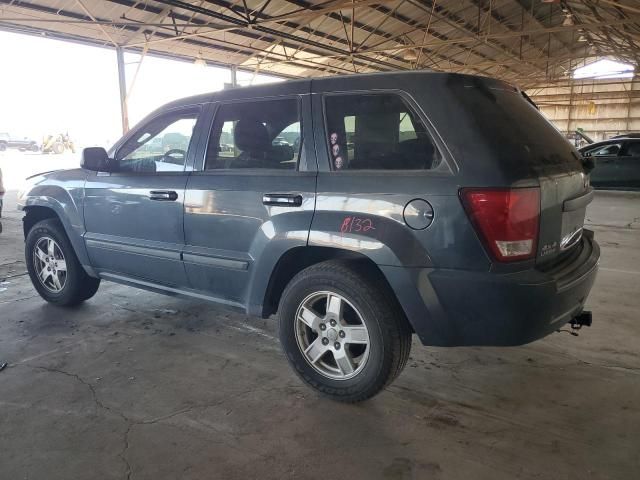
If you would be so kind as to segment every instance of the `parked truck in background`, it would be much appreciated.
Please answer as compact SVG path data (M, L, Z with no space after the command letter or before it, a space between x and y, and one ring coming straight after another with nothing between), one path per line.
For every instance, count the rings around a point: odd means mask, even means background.
M0 132L0 151L5 151L12 148L17 149L21 151L31 151L35 152L39 151L40 147L36 141L26 136L21 138L16 137L6 132Z

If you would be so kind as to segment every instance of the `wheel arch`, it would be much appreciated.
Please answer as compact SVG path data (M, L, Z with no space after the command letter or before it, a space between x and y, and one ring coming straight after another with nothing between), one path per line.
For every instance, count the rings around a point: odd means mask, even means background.
M284 290L293 277L306 268L319 263L331 260L341 260L374 277L386 289L400 311L404 316L404 311L397 299L391 286L383 273L372 259L361 253L349 250L332 247L301 246L289 249L279 258L272 272L264 294L260 312L256 312L265 318L277 312L280 299Z
M60 217L54 209L48 206L35 205L24 207L23 228L24 237L26 238L29 232L35 224L43 220L50 219L56 219L61 221Z
M25 238L34 225L43 220L50 219L54 219L59 221L72 246L77 257L87 274L93 277L97 277L90 264L89 258L82 237L76 233L73 227L65 216L58 211L55 204L38 202L39 203L30 203L22 208L24 213L23 220L23 231Z

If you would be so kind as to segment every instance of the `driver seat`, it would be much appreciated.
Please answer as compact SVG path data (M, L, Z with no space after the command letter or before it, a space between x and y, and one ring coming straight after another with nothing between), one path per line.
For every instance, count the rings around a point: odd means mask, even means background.
M233 168L264 168L268 155L272 147L268 131L263 123L255 119L241 119L236 124L234 130L234 139L235 145L241 152L239 156L233 161Z

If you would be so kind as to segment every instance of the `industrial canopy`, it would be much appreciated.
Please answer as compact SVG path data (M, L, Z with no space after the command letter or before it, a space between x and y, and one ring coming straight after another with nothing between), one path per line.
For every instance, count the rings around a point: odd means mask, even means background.
M640 3L635 0L353 0L306 1L302 0L34 0L0 0L0 29L141 52L286 77L302 77L335 74L428 68L436 70L482 74L504 79L528 88L567 79L573 69L605 56L638 66L640 53Z

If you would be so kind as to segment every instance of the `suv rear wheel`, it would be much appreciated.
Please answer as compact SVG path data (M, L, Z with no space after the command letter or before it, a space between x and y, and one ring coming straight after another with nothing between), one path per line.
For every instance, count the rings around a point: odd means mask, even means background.
M80 263L59 221L55 219L46 219L35 224L28 233L25 244L25 254L28 273L34 286L42 298L51 303L63 306L71 306L76 305L92 297L99 287L100 281L87 275Z
M411 331L402 313L390 297L389 292L362 269L341 261L328 261L307 268L293 278L282 295L279 311L280 339L289 361L300 378L314 389L336 400L347 402L356 402L368 399L392 382L404 368L409 355L411 344Z

